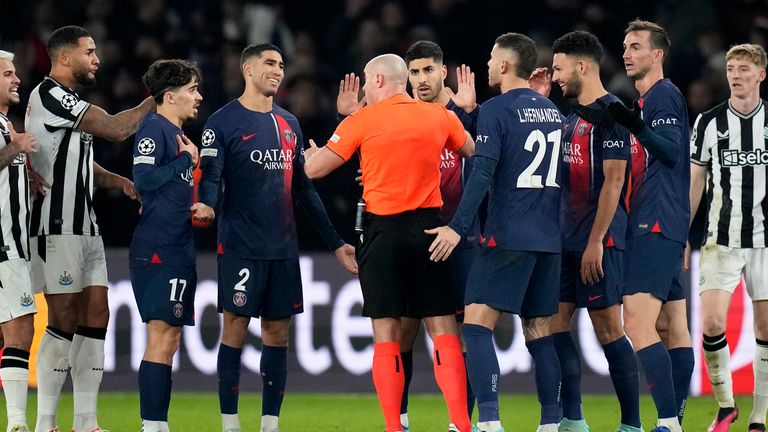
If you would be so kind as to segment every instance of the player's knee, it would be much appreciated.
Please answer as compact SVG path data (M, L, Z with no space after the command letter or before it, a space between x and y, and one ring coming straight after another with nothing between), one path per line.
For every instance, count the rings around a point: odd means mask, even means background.
M261 328L262 332L261 336L264 343L270 346L287 346L289 335L289 326L290 320L270 321L266 320L262 320Z
M715 336L725 333L726 321L723 317L717 316L711 315L713 316L704 316L702 322L702 330L704 334Z
M49 306L48 311L48 326L67 332L72 333L76 331L79 322L78 315L79 317L78 310L76 303L72 303L68 304L61 304L57 306Z

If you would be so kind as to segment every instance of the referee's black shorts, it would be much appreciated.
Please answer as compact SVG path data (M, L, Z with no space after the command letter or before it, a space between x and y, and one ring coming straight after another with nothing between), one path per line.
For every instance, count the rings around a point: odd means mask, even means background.
M364 299L363 315L373 318L400 317L422 318L434 316L453 315L455 310L452 275L447 261L435 262L430 261L429 247L435 236L425 234L423 230L445 225L438 215L438 209L419 209L389 216L378 216L368 213L362 243L358 250L359 276Z

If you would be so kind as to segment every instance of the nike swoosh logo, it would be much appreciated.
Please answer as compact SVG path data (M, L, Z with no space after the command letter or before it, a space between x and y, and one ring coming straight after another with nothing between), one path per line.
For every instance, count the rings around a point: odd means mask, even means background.
M303 302L301 302L293 304L293 308L296 309L300 308L302 306Z
M242 138L243 141L246 141L250 139L256 135L256 133L254 133L247 135L243 134L241 138Z
M602 295L589 295L588 298L589 302L594 301L604 296Z

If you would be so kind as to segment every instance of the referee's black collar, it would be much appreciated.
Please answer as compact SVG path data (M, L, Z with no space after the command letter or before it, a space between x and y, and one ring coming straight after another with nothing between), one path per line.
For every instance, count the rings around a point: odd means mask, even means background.
M746 115L741 113L733 107L729 97L728 103L728 107L731 112L738 117L745 119L749 119L762 109L764 102L762 98L759 99L759 102L755 109Z

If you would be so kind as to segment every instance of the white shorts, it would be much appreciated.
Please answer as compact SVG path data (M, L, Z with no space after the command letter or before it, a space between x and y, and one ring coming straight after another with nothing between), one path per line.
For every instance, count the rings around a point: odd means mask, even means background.
M30 278L29 263L24 259L15 259L1 262L0 263L0 323L4 323L21 316L36 313L36 308L32 291L32 286Z
M768 248L734 248L708 243L702 248L700 258L700 279L699 283L700 291L715 289L725 290L733 294L743 274L745 278L747 291L752 301L768 300Z
M31 250L31 276L34 291L50 294L80 293L85 287L94 286L108 286L106 263L103 243L101 236L65 235L48 235L40 237L33 237L30 242Z

